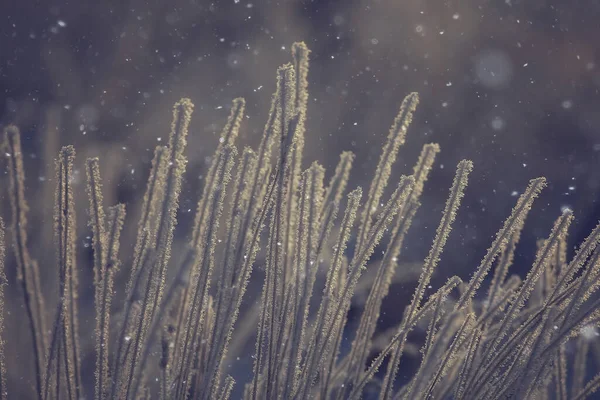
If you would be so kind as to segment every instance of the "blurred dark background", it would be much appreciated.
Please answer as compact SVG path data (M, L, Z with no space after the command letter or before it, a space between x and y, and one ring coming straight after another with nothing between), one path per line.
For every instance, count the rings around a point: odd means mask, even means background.
M549 185L530 213L518 252L516 271L524 275L533 257L536 240L546 236L563 206L573 208L577 219L571 231L570 244L579 243L595 225L600 213L597 197L600 190L600 49L598 45L600 1L528 0L483 1L394 0L296 1L239 0L216 1L186 0L118 0L40 1L2 1L0 11L0 125L15 123L21 128L26 159L27 188L32 210L30 218L32 255L47 262L41 273L53 282L52 225L53 159L60 146L74 144L78 152L77 167L82 178L85 157L101 156L107 205L121 200L128 204L128 237L136 230L136 207L144 187L153 148L167 139L173 102L189 96L195 104L187 154L189 161L180 214L194 211L207 161L214 150L233 97L245 97L248 109L238 145L257 145L267 113L277 66L289 61L291 43L304 40L312 51L309 78L310 99L304 167L316 159L327 167L330 175L341 151L352 150L357 156L350 187L369 184L390 125L404 96L413 90L421 94L421 102L394 170L394 178L410 172L423 144L436 141L442 148L424 194L423 205L408 236L400 264L420 261L427 255L457 162L468 157L475 165L469 188L434 282L434 288L454 273L466 278L473 271L530 178L547 176ZM413 282L395 285L386 301L383 318L393 324L412 293ZM79 191L81 258L89 257L89 234L86 224L84 184ZM92 301L90 272L82 277L82 301ZM178 236L183 244L190 229L191 215L180 219ZM5 179L1 189L3 217L9 220ZM123 246L124 260L130 257L128 246ZM9 282L15 277L9 266Z

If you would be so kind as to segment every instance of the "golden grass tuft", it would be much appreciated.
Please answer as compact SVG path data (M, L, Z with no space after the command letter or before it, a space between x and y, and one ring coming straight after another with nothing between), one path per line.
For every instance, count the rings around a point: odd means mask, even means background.
M304 144L308 111L310 51L303 42L292 45L292 62L277 69L277 84L259 148L238 150L235 143L244 122L245 100L235 98L204 181L188 242L180 257L173 257L175 232L186 167L186 146L193 105L188 98L175 103L168 144L155 149L145 193L137 211L138 227L131 251L121 246L127 206L119 204L105 208L100 158L85 160L89 231L92 239L93 265L76 265L76 204L86 200L74 182L75 148L64 146L57 157L54 223L56 265L43 264L55 272L59 295L56 304L46 304L34 250L29 246L23 158L18 127L4 127L4 151L9 184L6 192L11 205L9 234L15 256L5 263L4 226L0 218L0 336L0 399L8 399L15 384L7 373L15 361L5 359L4 349L11 343L11 327L4 325L6 283L18 285L30 347L22 349L31 372L30 398L45 399L180 399L228 399L237 392L246 399L359 399L375 386L380 399L414 399L587 398L600 387L600 375L590 378L587 366L592 358L599 369L598 345L580 332L596 328L600 322L600 223L568 261L566 248L568 229L575 217L569 209L558 216L547 238L540 241L533 264L524 280L509 272L528 213L546 184L545 178L532 179L499 230L485 256L467 282L453 275L437 291L430 287L434 274L444 270L443 254L466 192L473 162L459 161L430 251L423 260L421 273L399 325L388 335L384 346L376 346L381 308L396 276L406 273L400 262L413 219L421 211L420 199L440 148L436 143L425 144L410 176L401 176L387 199L393 169L419 101L416 92L405 97L390 130L367 192L358 187L346 192L355 155L345 151L328 182L325 168L315 161L305 168ZM231 356L235 333L253 337L238 321L254 267L258 266L265 272L260 300L246 311L257 332L250 376L239 375ZM410 346L410 333L418 326L427 326L417 371L399 388L399 370ZM81 341L79 308L81 285L94 288L95 327L92 340ZM347 316L359 281L367 268L372 284L356 327L349 326ZM85 359L94 358L94 385L87 387ZM93 271L93 282L78 282L84 267ZM125 273L125 294L115 292L116 279ZM5 269L14 267L17 282L7 282ZM370 262L376 248L384 251L379 263ZM482 288L492 270L491 282L484 296ZM45 320L54 321L48 332ZM90 350L79 343L94 343ZM324 282L322 294L314 292Z

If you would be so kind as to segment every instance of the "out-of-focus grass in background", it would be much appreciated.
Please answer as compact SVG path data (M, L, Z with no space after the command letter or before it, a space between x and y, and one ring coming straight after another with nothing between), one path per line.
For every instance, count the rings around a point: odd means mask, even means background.
M476 265L496 229L529 179L544 174L551 183L528 222L522 241L531 260L536 239L546 234L559 207L572 207L578 217L571 240L578 243L594 225L600 213L596 200L600 187L600 96L600 63L597 43L600 2L530 1L395 1L267 1L225 0L39 1L27 0L0 4L0 124L16 123L23 132L31 226L44 226L30 237L32 254L42 262L42 275L51 280L55 276L51 224L45 223L52 219L53 160L61 145L74 144L78 150L77 166L83 178L83 162L87 156L100 156L107 204L129 201L125 238L131 238L139 215L134 211L144 187L154 146L167 139L172 104L182 97L190 97L196 106L190 129L187 172L182 201L179 225L180 246L188 233L202 177L233 98L244 97L248 103L239 143L257 146L268 111L270 98L275 86L275 67L289 60L291 43L303 39L311 50L306 158L320 160L331 173L341 151L350 149L358 155L350 186L363 185L375 168L379 152L402 98L410 91L421 92L421 104L410 129L409 139L401 151L403 170L394 171L395 176L409 172L424 142L438 142L443 148L422 199L424 212L419 213L407 240L409 252L403 253L404 262L421 260L427 252L456 163L463 158L473 159L475 166L463 213L457 222L440 270L447 274L436 278L440 282L451 274L464 275ZM84 184L80 181L79 208L80 257L92 256L84 208ZM406 296L393 288L386 304L406 303ZM398 321L396 305L388 310L390 323ZM91 308L91 270L81 281L90 283L88 303ZM8 214L7 202L3 200L3 215Z

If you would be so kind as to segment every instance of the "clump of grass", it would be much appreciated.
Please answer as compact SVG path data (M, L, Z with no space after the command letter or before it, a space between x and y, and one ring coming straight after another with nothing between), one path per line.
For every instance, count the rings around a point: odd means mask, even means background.
M74 147L63 147L56 162L55 227L56 273L60 296L53 313L43 299L38 267L29 250L25 180L19 132L15 126L5 127L4 147L10 184L8 190L12 211L10 233L31 348L31 396L43 399L80 399L93 392L93 399L229 399L238 384L245 399L361 399L367 383L377 386L380 399L444 398L461 399L534 398L581 399L591 396L600 385L600 375L590 379L586 364L596 346L580 335L581 328L592 329L600 323L600 301L597 294L600 271L600 224L586 238L570 262L566 256L566 241L573 214L569 209L558 216L548 237L540 242L533 265L524 280L508 273L530 208L546 184L544 178L533 179L518 200L468 283L455 276L429 296L425 293L440 262L474 167L470 160L459 161L429 254L425 257L415 291L387 345L371 360L380 310L395 275L404 273L398 264L429 173L441 148L435 143L425 145L411 175L400 177L390 198L383 199L395 164L420 98L413 92L404 99L390 130L368 191L358 187L346 193L354 155L345 151L328 183L323 166L315 162L303 170L308 91L309 51L303 42L292 46L293 62L278 68L276 88L259 148L238 151L235 144L245 113L245 100L235 99L207 173L189 241L179 266L171 258L186 159L186 139L193 109L190 99L175 103L168 146L156 147L139 216L138 230L132 254L122 254L120 246L126 208L123 203L105 209L99 158L86 160L88 211L93 253L95 381L94 389L84 387L78 306L80 268L75 261L75 201L86 201L73 185ZM227 357L248 283L257 263L265 272L257 320L252 378L236 384ZM425 321L427 328L420 366L406 384L398 388L398 376L411 330ZM368 268L375 269L373 283L348 349L342 348L351 301L362 273ZM5 271L4 256L4 227L0 219L0 332L6 339L0 341L0 399L8 398L11 386L2 347L11 340L9 327L3 327ZM115 276L119 269L129 275L124 297L114 297ZM475 300L488 274L494 272L484 303ZM379 265L368 263L377 245L386 249ZM325 271L323 294L314 293L320 267ZM120 302L122 313L113 315L111 304ZM49 332L44 326L48 317L54 321ZM567 343L576 349L572 357L566 349ZM381 379L376 375L387 359ZM264 262L257 262L259 252L264 255Z

